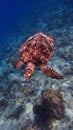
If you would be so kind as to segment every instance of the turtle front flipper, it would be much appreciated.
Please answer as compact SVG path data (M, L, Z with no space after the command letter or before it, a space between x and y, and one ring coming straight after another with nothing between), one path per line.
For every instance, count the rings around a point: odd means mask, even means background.
M28 81L34 72L35 65L31 62L28 62L27 65L26 70L25 68L24 76L26 79Z
M10 63L14 64L12 65L17 68L23 65L24 63L20 60L15 60L17 61L14 60Z
M41 65L40 68L42 72L43 72L48 76L55 79L64 79L64 77L53 69L48 67L44 65Z

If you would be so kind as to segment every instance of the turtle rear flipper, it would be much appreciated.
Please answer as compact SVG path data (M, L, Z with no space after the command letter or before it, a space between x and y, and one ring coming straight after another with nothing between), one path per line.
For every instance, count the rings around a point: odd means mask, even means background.
M14 60L10 63L14 64L12 65L17 68L23 65L24 63L20 60Z
M40 68L42 72L43 72L48 76L55 79L64 79L64 77L53 69L48 67L44 65L41 65Z

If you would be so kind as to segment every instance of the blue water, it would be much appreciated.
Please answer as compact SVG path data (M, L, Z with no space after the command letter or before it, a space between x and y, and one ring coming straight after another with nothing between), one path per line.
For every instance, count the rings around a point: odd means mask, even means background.
M6 39L11 32L15 30L13 30L15 24L16 25L19 22L22 17L25 19L28 17L31 17L31 15L34 15L34 12L39 9L41 9L42 6L45 6L43 7L47 6L50 10L50 12L48 12L48 15L51 14L51 11L57 9L59 5L66 6L72 5L72 1L70 0L61 0L63 1L55 0L44 0L46 1L39 0L41 1L37 0L38 1L34 0L28 0L30 1L24 0L26 1L22 0L21 1L19 0L11 0L13 1L8 0L4 0L0 1L0 41L2 40L3 42L5 38ZM35 18L38 20L37 15ZM24 24L26 25L26 23L24 20ZM42 12L43 14L43 11Z
M10 32L11 32L14 25L15 24L21 19L21 16L22 18L24 14L24 17L28 17L26 15L29 13L27 12L32 12L32 11L34 8L34 3L29 1L28 3L27 0L24 1L24 0L19 1L21 0L12 0L14 1L6 0L2 0L4 1L0 1L0 39L3 40L7 37L5 36L8 36Z
M0 39L3 40L9 35L10 32L11 34L12 29L14 26L14 24L18 23L21 18L24 17L28 17L28 13L31 18L31 14L34 15L34 10L35 12L38 8L39 10L41 6L43 6L47 5L49 9L50 8L52 10L56 9L58 4L59 6L60 4L64 6L64 5L67 6L69 5L67 4L72 4L72 1L70 0L71 1L67 0L62 0L61 2L58 0L45 0L45 2L41 0L39 0L41 1L37 0L37 3L36 0L28 0L30 1L24 0L26 1L22 0L21 1L19 0L15 0L11 1L7 0L2 0L4 1L0 1ZM47 12L50 13L52 12Z
M0 130L21 130L25 129L26 125L29 126L29 124L33 124L35 122L35 118L33 114L33 106L37 101L38 103L41 96L42 91L52 89L61 91L64 100L66 101L65 108L66 115L64 119L60 121L55 124L53 130L73 130L73 0L19 0L1 0L0 3ZM20 68L15 69L12 65L10 61L18 59L19 53L18 55L18 51L23 42L29 37L37 33L42 32L48 35L52 35L55 39L55 48L53 56L49 62L48 61L47 66L50 66L59 72L65 77L64 80L56 80L46 76L36 67L34 75L31 77L29 82L27 82L24 76L23 77L25 66L25 65ZM41 127L37 129L35 130L48 130ZM19 117L17 119L16 117L17 113Z

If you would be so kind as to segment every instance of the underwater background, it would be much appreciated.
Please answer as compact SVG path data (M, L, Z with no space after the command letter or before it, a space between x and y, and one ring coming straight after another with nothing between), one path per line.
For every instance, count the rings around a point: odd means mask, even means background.
M7 0L4 0L0 1L0 130L73 130L73 1L71 0L36 0L13 0L11 1ZM48 61L47 65L50 66L55 69L59 72L64 75L64 79L62 80L53 79L45 75L36 67L34 75L32 75L31 79L27 82L24 76L23 75L25 66L16 69L12 66L11 61L17 59L18 57L18 52L20 47L25 40L31 36L40 32L42 32L48 35L52 35L55 39L55 50L53 56L49 62ZM48 111L43 108L39 107L42 105L40 105L42 101L43 95L42 97L44 91L53 91L60 92L60 93L62 97L55 97L60 103L60 105L63 111L62 114L65 114L61 117L63 118L58 118L53 115L51 110L48 107ZM54 111L56 115L60 114L62 113L56 113L54 108L53 112ZM45 103L44 106L46 106ZM59 99L56 98L61 98ZM64 111L63 109L64 106Z

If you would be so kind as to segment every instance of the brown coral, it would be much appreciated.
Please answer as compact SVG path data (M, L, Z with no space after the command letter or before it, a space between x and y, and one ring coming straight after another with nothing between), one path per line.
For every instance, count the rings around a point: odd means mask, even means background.
M41 101L39 103L35 103L38 104L34 106L34 112L36 116L35 120L40 129L41 130L50 130L53 126L53 121L57 120L55 119L59 120L63 118L64 116L64 103L61 93L58 91L52 90L48 90L47 92L47 90L43 92L42 95Z
M44 105L46 110L46 113L47 111L49 115L54 118L61 119L64 115L64 106L63 102L65 101L63 101L61 93L54 90L49 90L51 91L46 91L42 93L42 105Z

